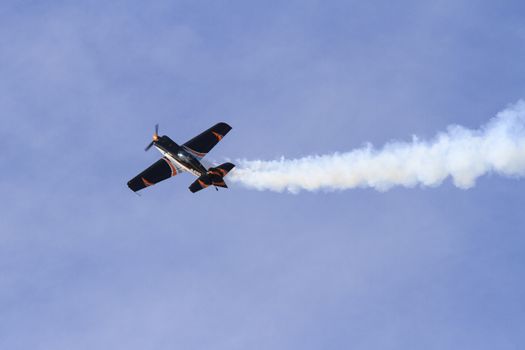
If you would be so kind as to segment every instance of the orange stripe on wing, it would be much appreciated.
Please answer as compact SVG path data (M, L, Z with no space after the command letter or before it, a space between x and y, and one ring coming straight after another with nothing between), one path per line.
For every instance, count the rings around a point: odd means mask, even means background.
M173 176L177 175L177 171L173 164L172 164L170 160L165 157L163 157L163 158L169 166L171 170L171 176Z
M214 131L211 132L216 136L216 137L218 140L219 142L223 137L224 136Z
M148 187L153 185L155 184L148 181L143 177L141 178L145 186Z
M186 146L184 148L191 153L196 156L202 158L207 154L205 153L198 152Z

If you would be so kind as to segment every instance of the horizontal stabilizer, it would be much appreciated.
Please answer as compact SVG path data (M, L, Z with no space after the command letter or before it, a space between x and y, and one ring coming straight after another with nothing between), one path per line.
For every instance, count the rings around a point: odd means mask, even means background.
M199 191L212 185L212 181L210 177L207 175L201 175L196 181L191 184L189 188L192 193L198 192Z
M224 163L216 167L212 167L208 169L208 173L211 174L215 174L222 177L226 176L235 166L234 164L227 162L228 163Z
M224 176L225 176L236 166L231 163L225 163L215 167L209 168L207 174L199 177L195 182L191 184L189 188L192 193L199 191L212 185L216 187L228 188L224 180Z

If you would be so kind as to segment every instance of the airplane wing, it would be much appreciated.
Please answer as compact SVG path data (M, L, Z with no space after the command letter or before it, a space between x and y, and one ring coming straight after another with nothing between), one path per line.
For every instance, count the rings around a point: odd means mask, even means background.
M184 143L183 147L199 159L203 158L232 128L227 123L222 122L213 126L207 130L185 143Z
M135 192L140 190L146 187L151 186L159 182L176 175L184 170L178 166L172 163L167 157L163 157L138 175L132 179L128 183L128 187Z

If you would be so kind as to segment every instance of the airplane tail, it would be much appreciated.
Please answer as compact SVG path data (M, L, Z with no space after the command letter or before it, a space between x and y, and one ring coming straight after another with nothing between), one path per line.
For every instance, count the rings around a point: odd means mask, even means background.
M192 193L199 191L212 185L217 187L228 188L224 180L224 176L225 176L236 166L233 164L228 162L220 165L216 167L209 168L207 174L200 176L196 181L191 184L189 188Z

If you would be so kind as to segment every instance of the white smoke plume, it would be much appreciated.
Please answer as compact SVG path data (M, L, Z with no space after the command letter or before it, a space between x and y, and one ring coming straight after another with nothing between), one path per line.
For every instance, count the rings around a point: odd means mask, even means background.
M485 125L475 130L468 129L458 125L450 125L445 132L439 133L431 141L422 141L415 137L409 142L389 142L379 150L370 145L344 153L311 156L295 159L284 159L270 161L256 160L238 160L237 167L228 178L232 181L257 190L288 191L294 193L304 190L311 191L322 190L340 190L369 187L383 192L394 186L412 187L417 186L437 186L450 176L454 184L459 188L466 189L474 186L477 178L488 173L494 173L511 177L525 177L525 101L521 101L500 112Z

